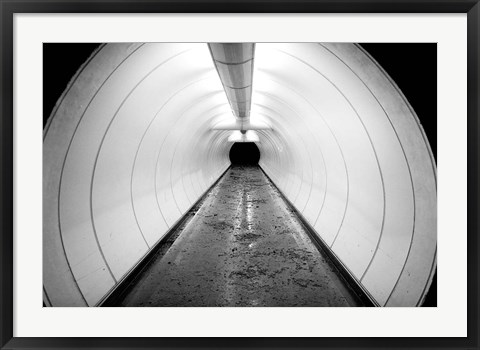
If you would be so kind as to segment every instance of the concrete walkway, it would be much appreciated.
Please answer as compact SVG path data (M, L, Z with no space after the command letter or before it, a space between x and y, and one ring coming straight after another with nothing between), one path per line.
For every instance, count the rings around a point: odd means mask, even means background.
M207 196L199 210L178 229L182 231L168 250L157 257L123 299L120 306L357 306L356 298L351 294L322 255L312 243L298 220L283 200L277 190L258 167L232 167Z

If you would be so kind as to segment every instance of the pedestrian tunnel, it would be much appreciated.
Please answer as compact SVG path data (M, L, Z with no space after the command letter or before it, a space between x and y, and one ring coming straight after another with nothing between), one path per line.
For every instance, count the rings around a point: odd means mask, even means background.
M396 85L368 53L356 44L269 43L255 44L254 63L248 65L253 82L242 94L232 85L230 93L222 83L219 65L207 44L144 43L114 43L100 46L78 71L57 103L44 129L43 158L43 267L44 303L48 306L96 306L101 304L157 245L230 166L239 147L256 147L259 154L258 165L311 228L318 239L376 306L420 306L428 292L436 266L436 165L428 142L417 116ZM234 69L225 63L225 71L235 75ZM245 109L245 102L251 103L251 110Z

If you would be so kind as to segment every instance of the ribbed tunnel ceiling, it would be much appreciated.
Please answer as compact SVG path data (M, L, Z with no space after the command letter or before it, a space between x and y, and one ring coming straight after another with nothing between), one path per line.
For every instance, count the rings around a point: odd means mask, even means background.
M229 166L229 151L238 131L229 127L239 116L232 109L206 44L108 44L101 47L85 64L64 94L49 120L44 133L44 298L48 305L97 305L176 223ZM429 146L417 117L401 93L381 69L360 47L353 44L256 44L250 122L254 127L249 131L261 152L260 165L374 301L381 306L415 306L421 303L428 289L436 263L436 169Z
M255 43L212 43L208 45L216 68L235 117L239 119L243 122L247 122L250 116L252 88L254 61Z

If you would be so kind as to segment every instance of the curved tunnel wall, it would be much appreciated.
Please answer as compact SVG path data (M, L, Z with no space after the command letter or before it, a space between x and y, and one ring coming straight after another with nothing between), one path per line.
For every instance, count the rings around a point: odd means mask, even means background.
M97 305L173 226L229 166L230 131L211 128L234 119L206 44L109 44L101 47L82 68L59 101L44 132L44 300L49 305ZM259 164L377 304L383 306L414 306L420 304L428 289L436 262L436 168L421 125L401 93L377 64L357 46L352 44L257 44L253 85L251 120L269 124L271 129L257 130L261 155Z

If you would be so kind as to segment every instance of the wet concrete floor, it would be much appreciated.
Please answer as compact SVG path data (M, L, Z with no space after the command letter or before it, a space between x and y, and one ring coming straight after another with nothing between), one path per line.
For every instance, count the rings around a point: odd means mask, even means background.
M313 244L298 219L259 167L249 167L233 166L206 197L198 211L179 227L180 232L173 243L164 254L159 254L121 300L121 306L358 306L358 301L338 276L325 257Z

